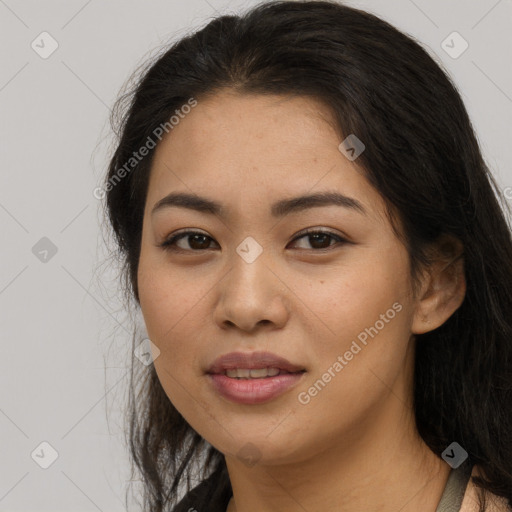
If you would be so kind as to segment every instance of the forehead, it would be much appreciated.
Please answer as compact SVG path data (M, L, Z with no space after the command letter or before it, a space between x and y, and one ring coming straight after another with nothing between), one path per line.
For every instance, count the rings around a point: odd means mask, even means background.
M302 195L308 192L332 190L357 197L363 203L367 203L370 210L383 205L380 195L371 187L355 161L348 160L338 148L343 138L337 131L331 111L325 104L308 96L242 95L228 90L202 100L174 126L157 147L153 162L147 204L152 205L172 190L191 191L240 204L260 204L282 199L285 192L287 196Z

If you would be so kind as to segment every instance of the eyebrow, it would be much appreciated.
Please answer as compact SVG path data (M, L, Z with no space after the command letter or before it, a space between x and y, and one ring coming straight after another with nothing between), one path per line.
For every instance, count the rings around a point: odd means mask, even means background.
M273 204L271 208L271 213L273 217L283 217L290 214L300 212L314 207L337 206L351 209L365 215L368 213L360 202L355 199L336 192L327 191L285 199L279 201ZM156 203L152 210L151 215L166 208L175 207L185 208L204 213L221 216L225 216L225 209L222 204L213 200L190 193L170 193Z

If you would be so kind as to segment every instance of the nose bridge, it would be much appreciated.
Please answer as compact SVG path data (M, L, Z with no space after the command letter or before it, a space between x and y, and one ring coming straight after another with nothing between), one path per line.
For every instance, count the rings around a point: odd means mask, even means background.
M276 283L269 283L270 273L268 269L268 254L269 250L264 248L253 236L247 236L236 248L231 260L232 270L232 275L230 281L231 292L233 292L247 303L251 302L246 299L259 300L268 300L268 286L272 287Z
M222 281L219 300L215 313L217 323L232 323L245 330L252 330L256 324L271 322L281 327L287 316L283 292L283 287L270 268L272 264L269 257L270 250L263 247L255 238L248 236L238 245L230 258L230 271Z

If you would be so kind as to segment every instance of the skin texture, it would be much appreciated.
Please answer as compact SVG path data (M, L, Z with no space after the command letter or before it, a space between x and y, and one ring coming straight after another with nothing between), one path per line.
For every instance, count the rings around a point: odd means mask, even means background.
M338 150L341 138L325 105L310 98L248 95L225 90L199 103L159 144L153 162L145 210L138 277L140 303L149 337L160 351L154 365L167 396L194 429L225 455L234 494L228 512L363 510L390 512L435 511L451 468L428 449L416 432L412 407L412 388L415 335L434 329L445 322L461 304L465 291L462 259L456 257L461 248L453 241L424 276L414 294L407 251L391 229L382 197L370 185L359 168ZM222 398L212 387L204 371L220 355L235 351L249 352L269 350L306 369L300 384L274 400L260 405L240 405ZM336 191L361 202L367 214L341 206L316 207L278 219L270 216L271 205L278 200L321 191ZM374 325L396 302L402 307L321 390L305 405L298 400L299 393L308 390L351 346L361 332ZM221 217L174 206L150 213L155 204L170 192L194 193L222 203L225 210ZM172 234L187 229L201 232L210 239L181 238L175 253L158 246ZM248 264L235 250L250 235L264 250L254 262ZM316 241L307 236L295 239L306 228L327 230L349 241L341 244L335 238ZM251 442L256 464L249 464L236 454Z

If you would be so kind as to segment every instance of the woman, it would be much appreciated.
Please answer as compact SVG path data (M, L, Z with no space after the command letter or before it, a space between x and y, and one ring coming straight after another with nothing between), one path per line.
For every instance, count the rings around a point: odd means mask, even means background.
M242 16L222 16L177 43L151 63L131 93L121 100L120 139L106 176L107 212L125 265L128 290L143 314L154 361L135 382L131 398L130 447L145 484L144 510L258 512L275 511L506 511L512 506L512 238L499 202L500 192L484 162L466 110L453 83L419 44L374 15L330 1L282 1L262 4ZM191 479L203 481L192 490Z

